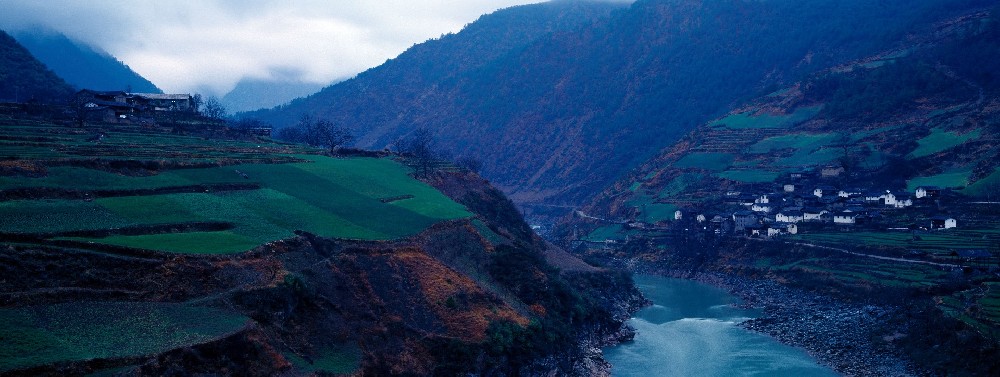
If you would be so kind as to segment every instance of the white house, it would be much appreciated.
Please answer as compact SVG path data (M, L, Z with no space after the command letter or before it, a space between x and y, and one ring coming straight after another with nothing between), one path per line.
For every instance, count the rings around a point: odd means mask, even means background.
M915 197L919 199L927 197L935 197L940 196L941 188L936 186L918 186L915 191Z
M773 209L770 204L756 203L754 203L751 208L752 211L757 212L770 213Z
M931 229L949 229L957 227L957 221L955 218L946 216L936 216L931 219Z
M838 192L838 196L842 197L843 198L848 198L854 196L859 196L863 194L863 192L859 189L843 189Z
M775 217L775 221L781 223L795 223L799 222L804 221L804 213L801 211L790 211L784 210L777 213Z
M823 209L811 208L804 208L802 212L803 216L803 221L822 221L822 215L829 212Z
M763 204L768 204L770 203L770 199L768 194L762 194L757 197L754 201L754 203Z
M699 214L696 216L696 220L698 223L702 223L706 221L706 216L703 214Z
M772 237L776 235L785 234L797 234L797 225L789 223L775 223L770 226L767 230L768 237Z
M677 220L681 220L683 217L683 213L681 210L677 210L674 214L674 219Z
M833 218L835 224L855 224L857 217L861 214L854 212L848 212L840 212L835 214Z
M894 207L897 208L903 208L908 207L913 205L913 201L911 197L907 195L906 196L900 195L896 197L896 202Z

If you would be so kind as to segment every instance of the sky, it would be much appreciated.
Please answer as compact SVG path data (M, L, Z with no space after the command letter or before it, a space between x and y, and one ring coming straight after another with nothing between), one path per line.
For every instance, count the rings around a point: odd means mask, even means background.
M396 56L414 44L455 32L482 15L505 7L538 2L542 0L301 0L291 1L253 0L186 0L164 1L136 0L0 0L0 28L10 33L28 29L53 29L73 39L107 51L168 93L200 93L222 96L244 78L281 81L297 81L325 84L352 76Z

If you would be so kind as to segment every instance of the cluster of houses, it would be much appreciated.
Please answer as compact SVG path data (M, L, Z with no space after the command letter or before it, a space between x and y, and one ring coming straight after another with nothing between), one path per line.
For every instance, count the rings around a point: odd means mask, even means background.
M123 91L97 91L85 89L76 93L76 103L84 110L102 113L109 119L124 119L151 111L158 112L197 112L197 105L195 99L192 95L188 94L131 93Z
M802 223L828 224L847 227L880 223L886 210L901 209L925 203L931 203L942 195L943 189L929 185L918 187L913 194L888 190L868 191L857 189L839 189L826 185L807 188L797 184L786 184L781 186L781 191L755 194L732 191L726 193L723 199L726 204L743 209L717 215L697 214L679 210L674 213L674 221L693 221L700 225L699 229L712 230L717 234L734 233L754 237L771 237L783 234L797 234ZM957 220L949 216L936 216L929 219L929 223L919 226L930 229L948 229L957 227Z

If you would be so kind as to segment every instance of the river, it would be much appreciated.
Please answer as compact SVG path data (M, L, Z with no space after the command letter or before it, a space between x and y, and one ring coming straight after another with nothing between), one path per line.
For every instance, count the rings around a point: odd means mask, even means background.
M638 312L629 322L637 331L634 341L605 349L605 357L612 365L612 377L639 376L838 376L835 372L818 364L802 350L782 344L769 337L754 333L739 327L738 323L758 315L757 311L731 306L739 300L718 288L691 281L637 274L634 281L643 294L655 304Z

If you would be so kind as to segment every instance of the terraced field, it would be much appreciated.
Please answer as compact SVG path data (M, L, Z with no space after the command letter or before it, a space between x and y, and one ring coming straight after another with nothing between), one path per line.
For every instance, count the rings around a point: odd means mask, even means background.
M994 229L951 229L942 231L919 232L915 234L910 232L857 232L835 233L806 233L790 236L790 240L813 243L822 245L838 247L849 247L854 246L889 249L898 251L917 250L942 258L950 257L951 251L966 249L978 249L989 250L995 247L1000 239L1000 234Z
M33 239L38 242L65 241L103 244L177 253L237 253L271 241L292 237L297 229L330 238L376 240L393 239L415 234L438 222L471 216L466 209L431 187L411 177L409 168L389 158L336 158L317 155L319 151L300 146L281 144L265 140L241 141L169 134L165 130L123 127L95 130L21 121L0 122L6 137L0 141L0 156L6 156L7 165L0 178L0 234Z
M0 349L0 374L7 371L60 362L69 362L96 359L113 359L149 355L214 340L239 331L248 323L249 318L233 313L216 309L179 304L131 302L75 302L61 304L0 309L0 339L5 344Z

